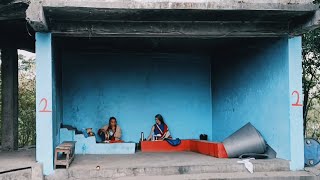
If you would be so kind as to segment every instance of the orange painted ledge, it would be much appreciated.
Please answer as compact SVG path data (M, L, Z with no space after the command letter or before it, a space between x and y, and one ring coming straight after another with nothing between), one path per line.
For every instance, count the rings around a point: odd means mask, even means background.
M168 142L164 141L145 141L141 142L141 151L144 152L175 152L190 151L219 158L226 158L228 157L225 149L223 144L221 143L207 141L195 140L181 140L181 144L177 146L171 146Z

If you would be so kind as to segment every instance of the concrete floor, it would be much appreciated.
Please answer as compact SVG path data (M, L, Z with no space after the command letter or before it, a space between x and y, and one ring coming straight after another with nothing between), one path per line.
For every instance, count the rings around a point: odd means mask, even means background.
M0 150L0 179L9 180L43 180L43 173L41 164L37 163L36 164L35 155L35 148L33 147L34 148L29 148L19 149L18 151L12 152L1 152Z
M71 180L88 179L115 179L119 180L148 179L162 179L165 177L166 180L175 179L179 179L183 180L188 179L263 179L318 179L313 175L317 174L303 171L299 172L289 172L289 162L281 159L263 160L253 160L255 174L248 173L242 164L237 163L238 159L219 159L191 152L167 153L143 153L139 152L132 155L76 155L75 159L69 169L57 169L54 174L44 177L48 180L58 180L67 179ZM34 167L39 167L35 160L35 148L20 150L17 152L0 152L0 179L17 179L21 180L36 179L42 179L40 175L35 173ZM1 174L2 172L25 167L33 167L32 171L28 170L23 170L12 173L12 172ZM101 167L98 170L97 166Z
M96 170L98 165L101 169L131 168L160 167L175 166L173 167L184 166L214 166L227 164L230 165L243 166L237 163L238 159L220 159L196 153L190 152L164 153L145 153L137 152L139 153L128 155L76 155L75 159L71 165L70 170L85 169ZM35 154L35 148L31 148L27 149L21 149L15 152L0 152L0 172L21 168L31 167L36 165ZM257 165L266 163L273 164L279 164L278 168L282 168L282 170L286 170L289 166L288 161L283 160L279 159L274 159L272 160L253 160L252 162Z
M126 168L157 167L174 166L200 166L224 164L237 164L238 159L221 159L208 156L197 153L189 152L183 152L161 153L145 153L137 152L139 153L128 155L76 155L76 157L70 168L71 169L96 169L96 166L100 166L100 169ZM278 164L284 167L288 165L288 161L283 160L279 159L274 159L270 160L253 160L252 162L256 164L267 163L269 162Z
M185 175L209 173L248 173L243 164L236 163L240 159L220 159L196 153L190 152L162 153L143 153L139 152L131 155L76 155L75 159L69 169L57 169L53 175L45 177L49 180L58 179L56 180L67 179L114 179L130 177L135 178L153 176L166 176ZM255 172L272 172L289 171L289 161L278 159L273 159L271 160L253 160L254 168Z
M9 170L22 168L31 167L35 166L37 164L35 158L35 148L26 148L24 149L19 149L18 151L12 152L1 152L0 150L0 172L7 171Z
M160 176L151 176L129 177L123 177L116 179L119 180L138 180L136 179L143 180L163 180L165 177L165 180L230 180L246 180L250 179L255 180L319 180L319 177L314 176L312 173L310 173L303 171L294 172L288 171L290 172L258 172L251 174L246 172L234 173L213 173L191 174L178 175Z

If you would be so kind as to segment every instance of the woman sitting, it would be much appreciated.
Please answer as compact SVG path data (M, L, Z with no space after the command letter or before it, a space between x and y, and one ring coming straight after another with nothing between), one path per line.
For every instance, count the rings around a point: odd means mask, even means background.
M117 121L115 117L110 117L108 126L106 125L100 129L99 128L98 134L100 137L102 141L120 141L121 137L121 129L119 125L117 125Z
M168 127L165 123L163 117L159 114L158 113L155 117L155 121L156 121L155 125L152 126L151 132L147 140L163 140L167 138L170 139L172 138L169 131Z

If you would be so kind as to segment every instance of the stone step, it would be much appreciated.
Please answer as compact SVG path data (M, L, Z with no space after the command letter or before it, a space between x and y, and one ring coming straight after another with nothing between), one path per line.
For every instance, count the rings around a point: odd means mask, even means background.
M94 179L99 178L117 178L122 177L141 176L163 176L174 175L191 174L214 173L248 173L243 164L239 164L234 161L228 161L223 163L219 162L215 164L199 165L188 165L170 166L169 164L166 166L154 166L134 167L134 163L131 167L104 168L103 166L96 170L96 166L82 166L72 167L68 169L57 169L54 173L56 177L60 177L61 178L48 177L49 179L51 178L59 180L63 179L74 178ZM285 171L289 171L289 162L283 160L275 159L273 160L253 160L254 168L254 172L270 172Z
M114 178L138 176L166 176L175 175L192 174L215 173L240 173L238 172L246 173L248 172L244 165L236 162L240 159L232 159L216 158L192 152L176 152L172 153L138 153L126 155L76 155L74 162L71 165L69 169L57 169L53 175L46 177L59 180L71 178L85 179ZM254 172L266 172L289 171L289 161L280 159L265 159L261 160L251 160L254 166Z
M213 180L217 179L222 180L220 179L233 180L244 180L248 179L261 180L316 180L320 179L319 176L315 176L314 174L303 171L292 172L290 171L279 171L277 172L256 172L252 174L248 173L249 172L229 173L214 173L192 174L177 175L163 176L151 176L129 177L125 177L117 178L117 180L133 180L137 179L142 180L164 180L162 179L169 180Z
M162 176L139 176L121 177L117 177L109 178L107 179L121 180L151 180L149 179L156 180L211 180L223 180L221 179L230 180L244 180L248 179L257 180L320 180L319 176L315 176L314 174L304 171L290 172L292 171L279 171L275 172L256 172L252 174L248 172L221 173L213 173L191 174L174 175ZM64 179L73 180L87 180L87 178L83 178L73 177L66 178L60 174L54 178L58 180ZM105 177L96 177L95 180L102 180L106 179ZM47 177L46 179L49 180L53 179L51 176L51 178Z
M28 166L29 164L25 162L20 163L22 164L18 164L14 167L10 166L8 166L5 170L0 168L0 180L43 180L44 177L43 172L42 165L39 163L34 163L32 166Z
M31 168L26 169L20 170L5 172L0 172L0 179L3 180L31 180L32 178L32 172Z

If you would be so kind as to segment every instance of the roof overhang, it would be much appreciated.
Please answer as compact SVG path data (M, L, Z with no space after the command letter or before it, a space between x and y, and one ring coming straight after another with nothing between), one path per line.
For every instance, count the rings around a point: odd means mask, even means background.
M293 2L292 0L231 0L223 2L220 0L107 0L92 0L88 1L78 0L33 0L27 11L27 20L35 31L44 32L51 32L56 36L100 37L197 37L275 37L291 35L299 35L320 26L320 14L319 5L314 5L311 0L297 0Z
M33 29L29 26L26 20L26 11L29 4L29 0L0 0L0 48L9 47L17 48L32 51L34 51L34 45L35 41Z

